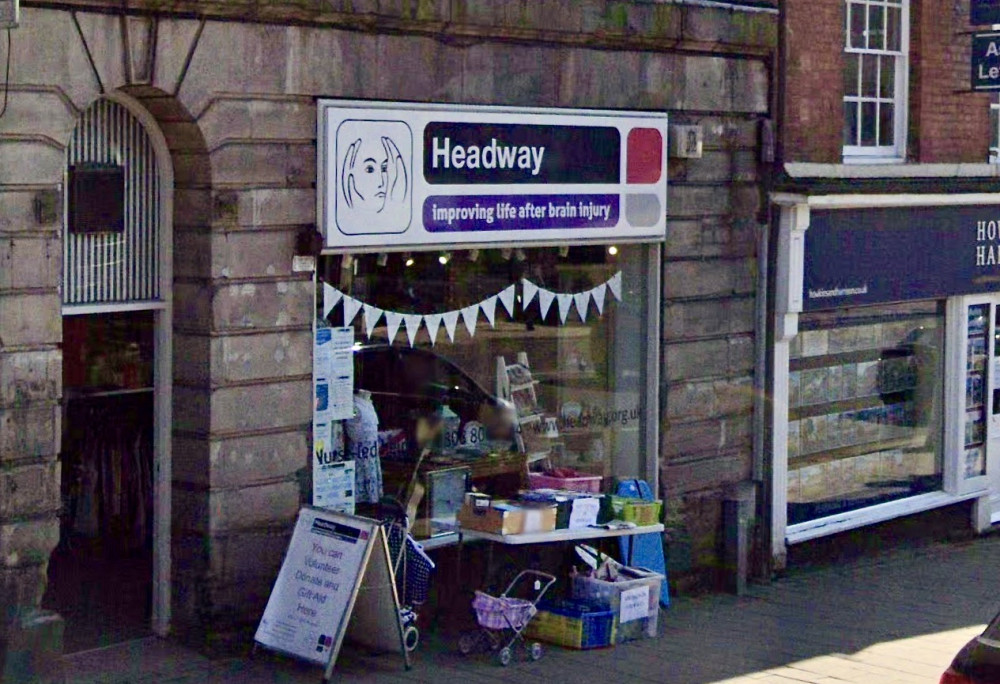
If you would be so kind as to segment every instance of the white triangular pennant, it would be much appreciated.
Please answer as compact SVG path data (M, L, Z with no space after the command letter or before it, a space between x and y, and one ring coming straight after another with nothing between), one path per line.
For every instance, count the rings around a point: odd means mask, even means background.
M495 295L480 303L480 306L491 327L495 327L495 311L498 297Z
M538 292L539 288L531 282L526 279L522 279L522 284L524 292L522 306L522 310L527 310L527 308L534 299L536 292Z
M450 341L454 343L456 329L459 316L461 312L457 311L450 311L441 315Z
M344 326L346 327L351 325L357 314L362 308L362 302L344 294L342 299L344 310Z
M461 314L466 327L469 333L470 337L475 335L475 332L478 318L479 304L475 304L461 309Z
M378 308L367 304L363 304L363 309L365 324L366 335L369 340L373 333L374 329L384 312Z
M397 312L389 311L385 311L385 315L387 326L388 344L392 344L400 326L403 320L403 315Z
M610 289L616 300L621 301L622 274L620 270L612 278L607 281L608 288Z
M325 319L334 307L341 299L343 295L340 291L327 283L323 283L324 302L323 311L324 311L323 315Z
M538 293L541 317L544 319L546 317L551 305L555 298L555 293L549 291L543 288L538 288Z
M424 316L424 321L427 328L432 346L436 344L436 339L442 320L442 314L430 314Z
M590 298L590 291L586 291L584 292L573 294L573 300L582 322L586 322Z
M509 317L513 318L514 314L514 305L516 290L516 285L511 285L506 288L499 294L499 298L508 313Z
M424 316L417 314L404 314L403 319L405 324L407 336L410 346L414 346L416 336Z
M572 294L558 293L556 297L558 304L560 319L563 324L565 324L570 306L572 305L574 298Z
M601 284L590 291L592 297L599 313L599 315L603 315L603 309L606 292L606 284Z

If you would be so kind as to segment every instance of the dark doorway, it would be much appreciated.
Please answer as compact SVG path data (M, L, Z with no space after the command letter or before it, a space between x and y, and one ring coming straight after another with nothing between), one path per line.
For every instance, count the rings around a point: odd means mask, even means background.
M153 567L152 539L153 521L154 413L153 370L155 319L152 310L67 316L63 320L63 406L61 468L62 509L60 542L49 564L49 583L43 605L60 613L66 621L64 650L74 652L150 635Z

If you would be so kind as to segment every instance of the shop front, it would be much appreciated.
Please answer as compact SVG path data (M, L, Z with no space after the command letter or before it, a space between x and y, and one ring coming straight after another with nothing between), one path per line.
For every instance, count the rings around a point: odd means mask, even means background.
M972 525L979 531L1000 520L1000 323L1000 282L997 278L997 198L992 195L780 196L772 364L774 407L770 425L773 442L772 542L775 554L783 553L786 545L966 500L974 500Z
M666 115L648 113L523 109L329 100L319 103L319 209L326 244L317 267L313 505L349 513L380 515L389 499L411 507L412 531L428 550L456 543L468 491L508 502L528 487L614 492L619 480L643 480L657 493L660 275L661 245L666 229ZM518 532L552 532L552 522L527 512ZM565 520L559 527L588 527L579 521Z

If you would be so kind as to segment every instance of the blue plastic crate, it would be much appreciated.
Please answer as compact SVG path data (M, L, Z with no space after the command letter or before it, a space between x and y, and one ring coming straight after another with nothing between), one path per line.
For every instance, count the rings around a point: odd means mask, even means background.
M565 600L545 602L539 605L539 612L527 626L527 637L561 646L577 649L589 649L612 646L615 642L615 616L613 611L599 608L582 601Z

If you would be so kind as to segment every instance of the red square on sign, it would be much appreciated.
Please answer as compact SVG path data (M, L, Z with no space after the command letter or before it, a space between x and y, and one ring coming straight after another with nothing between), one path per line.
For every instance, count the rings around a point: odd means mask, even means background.
M629 132L627 140L626 183L655 183L660 180L662 167L663 141L660 130L649 128L634 128Z

